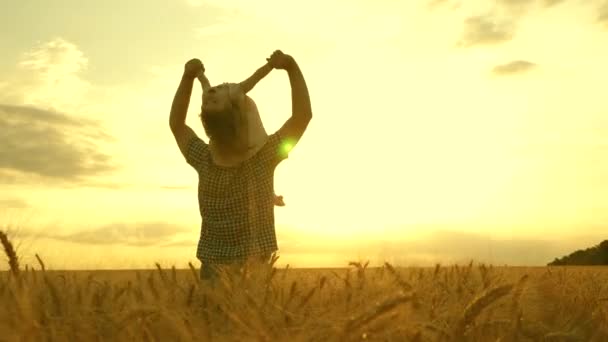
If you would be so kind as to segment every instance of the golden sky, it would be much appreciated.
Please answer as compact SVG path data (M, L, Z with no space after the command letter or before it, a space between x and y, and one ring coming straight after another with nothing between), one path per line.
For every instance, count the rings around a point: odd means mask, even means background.
M608 1L537 0L321 1L176 0L83 2L75 0L4 1L0 5L0 215L18 243L25 263L31 263L36 252L57 268L107 268L150 267L157 261L182 267L194 258L200 223L196 194L197 174L182 158L168 127L170 105L186 60L200 57L212 83L242 81L256 70L276 48L293 55L303 71L310 91L314 117L302 140L275 172L275 191L285 197L286 207L275 209L281 261L297 266L339 266L358 258L409 264L474 259L497 263L540 265L571 251L601 242L608 217L608 107L605 86L608 75ZM274 71L251 92L268 132L275 132L290 115L289 81L283 71ZM200 105L201 88L196 84L187 123L203 138L207 139L196 115Z

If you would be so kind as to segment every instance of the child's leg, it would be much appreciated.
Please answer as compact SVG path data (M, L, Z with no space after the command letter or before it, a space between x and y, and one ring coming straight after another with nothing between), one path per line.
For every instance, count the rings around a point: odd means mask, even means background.
M266 142L268 136L265 130L255 103L249 96L245 96L245 110L247 117L249 145L251 155L255 154ZM286 206L283 200L283 196L277 196L275 193L274 198L274 206Z
M201 72L197 77L199 80L201 84L203 91L203 92L207 92L208 90L211 86L209 81L203 72Z
M268 136L263 125L256 105L254 101L249 96L245 96L245 109L247 117L248 130L249 142L249 147L256 151L264 145L266 141Z

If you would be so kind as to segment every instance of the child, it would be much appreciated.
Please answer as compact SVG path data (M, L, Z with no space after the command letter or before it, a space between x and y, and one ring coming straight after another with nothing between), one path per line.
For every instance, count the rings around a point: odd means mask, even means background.
M247 135L248 151L236 160L231 161L235 164L251 157L265 144L268 137L263 125L255 102L246 94L253 89L256 84L267 75L273 69L268 63L261 67L251 76L244 81L237 83L223 83L222 86L226 88L230 101L237 104L239 109L246 119L247 123ZM203 99L207 93L212 88L209 81L205 75L204 70L197 76L201 83L203 90ZM203 104L204 110L222 110L225 104L220 101L209 101ZM284 206L283 196L275 196L274 203L277 206ZM222 164L225 166L232 166L228 164Z

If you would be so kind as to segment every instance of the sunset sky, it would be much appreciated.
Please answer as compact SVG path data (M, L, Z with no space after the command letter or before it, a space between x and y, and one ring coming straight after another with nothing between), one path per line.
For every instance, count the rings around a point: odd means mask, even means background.
M197 57L204 62L211 84L242 81L255 71L276 48L292 55L300 65L308 84L314 116L304 137L275 173L275 192L284 196L287 206L275 210L281 263L298 267L345 266L349 260L368 259L375 263L387 260L400 264L449 263L472 259L498 264L543 265L555 257L608 240L608 0L499 0L365 1L133 0L129 1L27 0L0 2L0 226L7 226L25 263L32 263L36 252L53 268L114 268L153 267L155 261L184 268L188 261L198 264L195 255L200 226L196 189L198 175L182 158L169 128L169 109L186 60ZM274 71L251 92L268 132L275 132L291 114L289 81L284 71ZM195 84L187 124L207 140L197 115L201 104L201 85Z

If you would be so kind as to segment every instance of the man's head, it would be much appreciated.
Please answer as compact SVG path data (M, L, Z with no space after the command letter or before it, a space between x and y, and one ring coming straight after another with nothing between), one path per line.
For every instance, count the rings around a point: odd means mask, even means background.
M226 83L208 89L203 95L203 101L201 115L201 120L207 136L224 149L234 152L244 152L247 147L247 124L245 115L242 114L238 101L231 96L229 87Z

